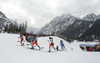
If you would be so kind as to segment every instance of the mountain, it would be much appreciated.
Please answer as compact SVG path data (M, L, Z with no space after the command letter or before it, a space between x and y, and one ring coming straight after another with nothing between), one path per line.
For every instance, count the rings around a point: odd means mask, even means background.
M97 18L100 19L100 15L98 15Z
M7 18L0 10L0 18L2 18L7 19Z
M67 29L69 25L74 24L72 23L76 20L74 19L79 19L75 17L70 14L67 15L63 14L63 15L55 17L49 24L45 24L47 25L45 26L41 29L39 33L48 34L54 34L52 33L56 34L59 34Z
M83 39L100 39L100 19L96 20L91 28L90 28L85 32L83 34L80 38Z
M95 21L88 21L77 19L76 19L73 24L68 27L65 31L61 33L61 35L66 36L69 38L73 38L74 39L81 36L85 31L91 27L94 22Z
M4 22L5 22L9 19L0 11L0 26L3 26Z
M84 17L83 16L83 20L89 21L93 21L97 20L97 16L93 13L91 13L89 14Z
M55 17L50 23L46 24L46 26L45 26L41 29L39 33L48 34L59 34L65 36L69 38L75 38L79 37L88 29L93 25L95 21L93 21L97 19L97 16L94 14L92 13L87 15L82 19L72 16L71 14L66 15L64 14L60 16ZM91 19L92 18L94 19Z
M11 23L7 17L0 11L0 31L1 33L5 25Z

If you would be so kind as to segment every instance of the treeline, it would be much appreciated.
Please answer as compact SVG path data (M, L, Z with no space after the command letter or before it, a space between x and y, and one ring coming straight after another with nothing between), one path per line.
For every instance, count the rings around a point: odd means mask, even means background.
M18 24L16 20L14 23L10 23L5 25L4 30L4 32L11 33L15 33L26 32L27 26L27 21L25 21L25 23Z

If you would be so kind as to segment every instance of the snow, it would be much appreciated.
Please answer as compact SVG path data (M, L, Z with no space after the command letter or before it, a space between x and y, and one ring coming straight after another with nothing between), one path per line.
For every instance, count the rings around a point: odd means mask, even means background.
M29 46L20 46L20 43L16 41L18 41L21 39L17 38L20 36L17 34L9 34L5 33L7 34L0 33L0 63L100 63L100 52L86 52L82 51L79 47L79 43L76 41L74 41L74 42L70 44L62 39L58 37L54 36L53 37L54 43L56 48L57 45L60 46L59 44L60 40L63 40L64 43L66 48L67 48L67 52L62 51L56 52L50 52L52 53L47 52L49 48L48 40L47 42L49 36L47 37L39 37L38 39L38 43L40 46L44 46L44 49L40 51L28 49L31 47ZM74 48L73 49L73 50L70 49Z

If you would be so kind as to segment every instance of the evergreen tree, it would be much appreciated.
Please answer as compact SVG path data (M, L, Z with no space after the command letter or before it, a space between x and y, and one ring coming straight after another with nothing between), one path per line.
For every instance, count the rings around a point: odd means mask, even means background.
M7 32L8 30L8 24L5 24L7 25L3 28L5 28L4 32Z
M26 32L27 26L27 20L24 24L24 22L21 24L19 24L19 27L16 19L13 25L13 23L7 24L6 25L4 28L5 28L4 32L12 33L25 32Z

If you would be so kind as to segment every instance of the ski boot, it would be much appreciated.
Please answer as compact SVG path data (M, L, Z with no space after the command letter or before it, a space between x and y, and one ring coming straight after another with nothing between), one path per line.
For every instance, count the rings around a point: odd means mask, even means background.
M41 47L38 46L40 51Z
M50 52L51 52L51 50L47 51Z
M24 46L24 43L21 43L21 46Z
M32 49L34 49L33 45L31 48Z

